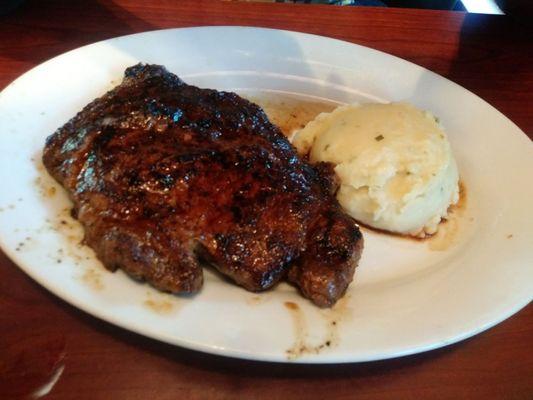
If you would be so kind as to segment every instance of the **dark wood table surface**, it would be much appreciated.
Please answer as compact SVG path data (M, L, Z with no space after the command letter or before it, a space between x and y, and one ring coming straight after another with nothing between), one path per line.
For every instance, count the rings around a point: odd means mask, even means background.
M529 306L496 327L463 342L430 352L398 359L370 363L320 366L263 363L230 359L195 352L156 342L100 321L70 306L35 283L21 271L0 250L0 399L30 398L55 376L61 375L46 398L55 399L227 399L285 398L306 399L318 398L453 399L533 399L533 306ZM100 1L35 1L26 2L14 12L0 17L0 89L34 66L61 53L92 42L116 36L155 29L204 25L244 25L280 28L324 35L372 47L407 59L445 76L479 95L505 114L532 138L533 128L532 98L533 84L532 30L527 25L510 16L487 16L443 11L207 1L134 1L130 0Z

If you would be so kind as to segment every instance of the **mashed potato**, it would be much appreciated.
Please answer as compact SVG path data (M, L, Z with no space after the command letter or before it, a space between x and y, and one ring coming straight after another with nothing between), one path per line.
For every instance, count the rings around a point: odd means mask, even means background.
M322 113L294 136L294 144L300 153L308 154L311 162L328 161L336 165L335 170L341 182L337 197L342 207L357 220L369 226L397 233L420 237L435 233L442 218L446 218L449 205L457 203L459 196L458 171L449 143L442 128L431 114L406 103L370 104L341 106L330 113Z

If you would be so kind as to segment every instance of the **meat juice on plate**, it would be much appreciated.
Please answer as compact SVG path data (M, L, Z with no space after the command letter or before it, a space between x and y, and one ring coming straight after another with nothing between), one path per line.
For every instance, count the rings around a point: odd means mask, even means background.
M243 97L259 105L265 112L271 122L278 126L287 137L291 139L295 131L302 128L319 114L323 112L330 112L340 104L329 100L310 97L305 97L287 93L273 92L247 91L238 92Z

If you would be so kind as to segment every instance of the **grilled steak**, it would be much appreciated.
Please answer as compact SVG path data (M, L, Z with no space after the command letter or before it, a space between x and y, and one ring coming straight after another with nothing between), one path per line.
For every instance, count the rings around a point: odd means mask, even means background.
M331 306L343 295L352 278L362 247L362 236L354 221L341 211L333 195L332 170L326 165L314 167L301 160L284 136L259 107L233 93L198 88L187 84L161 66L139 64L126 70L123 82L105 95L95 100L47 139L43 157L44 164L53 177L66 188L74 204L73 214L84 225L86 242L109 270L121 268L133 277L143 280L162 290L177 293L196 292L202 287L203 277L199 260L207 262L248 290L257 291L269 288L285 277L297 285L303 294L319 306Z

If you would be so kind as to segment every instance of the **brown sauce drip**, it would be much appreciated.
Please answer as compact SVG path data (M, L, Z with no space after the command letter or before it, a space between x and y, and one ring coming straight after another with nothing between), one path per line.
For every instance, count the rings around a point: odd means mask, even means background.
M48 220L46 227L51 230L58 232L60 234L66 239L62 248L58 249L57 254L50 257L55 258L59 264L65 256L73 260L75 265L79 265L90 258L86 253L83 243L83 231L78 222L71 217L70 212L71 211L70 207L65 207L57 213L52 220Z
M175 310L175 304L169 295L161 294L153 294L149 292L146 293L147 296L142 304L152 311L158 314L168 314Z
M349 300L349 296L345 295L333 308L320 311L320 315L324 319L325 327L325 331L324 338L317 344L309 343L309 338L308 327L305 315L300 307L295 302L285 302L284 305L289 312L293 321L293 325L295 336L294 344L290 348L286 350L288 360L294 360L306 354L318 354L325 349L336 347L340 343L339 334L339 327L342 322L351 316L351 309L347 307Z
M461 221L467 206L467 192L464 184L461 180L459 183L459 199L457 203L449 208L447 218L440 222L438 231L427 240L428 248L433 251L444 251L451 247L455 242L460 231L461 226Z
M80 224L71 215L71 206L68 206L52 211L52 217L46 219L45 224L34 232L38 234L44 231L53 231L58 233L65 239L62 243L62 247L48 254L53 263L57 265L62 264L64 260L71 262L76 266L84 267L78 273L77 278L93 290L103 290L104 286L101 273L104 269L93 263L95 257L90 249L83 245L84 231ZM34 183L39 194L47 203L58 194L64 192L61 187L47 172L42 163L40 155L31 159L34 164L39 174Z
M253 295L255 296L249 297L246 299L246 303L249 305L257 305L261 303L263 299L262 298L262 297L258 295Z
M83 235L83 230L80 225L71 215L71 207L69 206L56 211L54 217L50 219L46 219L46 223L44 227L40 228L37 233L43 230L50 230L58 232L67 239L68 244L67 248L61 249L52 257L60 259L63 255L67 255L75 259L77 264L87 257L81 254ZM39 175L35 180L35 185L40 195L46 200L50 199L63 190L59 185L46 171L41 161L41 157L32 158Z
M266 93L255 96L242 96L247 98L251 101L257 104L265 111L271 122L278 126L285 135L290 139L296 130L303 128L308 122L312 120L319 114L323 112L330 112L338 105L330 102L324 102L309 100L303 100L294 96L280 94L278 93Z
M290 348L286 350L287 357L290 361L296 359L307 353L314 353L314 346L310 346L306 343L308 334L307 322L306 321L305 316L300 308L296 303L290 302L285 302L284 305L290 313L293 323L295 338L294 344Z
M45 176L43 172L44 168L38 168L39 172L43 174L42 176L38 176L34 181L38 191L41 196L45 198L50 198L54 197L57 191L57 184L53 181Z
M160 301L152 299L148 299L144 301L144 305L146 306L153 311L159 314L166 314L172 311L173 307L172 303L168 301Z
M357 220L357 224L364 230L389 236L393 236L398 238L423 243L427 243L430 250L437 251L443 251L449 248L455 241L456 236L459 232L459 228L460 222L467 207L467 192L464 184L461 180L459 183L459 199L457 203L449 207L447 217L442 219L436 233L432 235L427 235L423 238L415 237L372 227ZM469 221L473 221L472 217Z
M81 275L81 280L91 288L95 290L101 290L105 287L104 286L101 280L101 273L96 270L91 268L87 268L85 272Z

